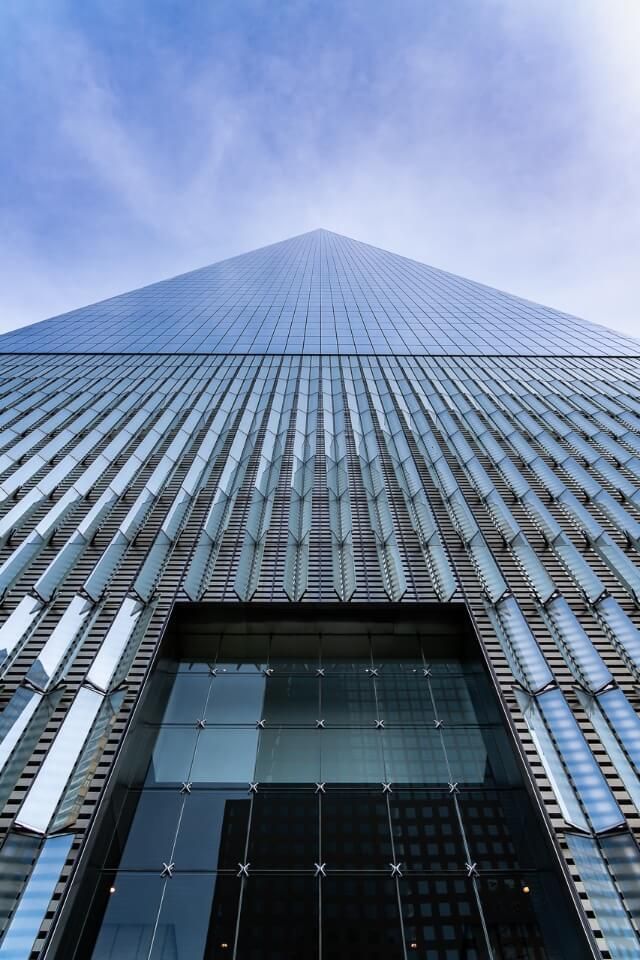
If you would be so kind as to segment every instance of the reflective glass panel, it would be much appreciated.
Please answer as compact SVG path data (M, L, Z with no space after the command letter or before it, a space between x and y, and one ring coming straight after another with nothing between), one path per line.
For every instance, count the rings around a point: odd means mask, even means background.
M242 783L247 784L253 779L256 766L256 754L258 742L258 730L250 728L208 728L199 731L195 754L189 778L195 783Z
M403 878L399 885L405 939L408 957L415 957L421 960L490 960L483 932L479 909L472 884L464 878L433 877Z
M396 789L389 797L389 803L395 855L398 862L402 862L408 871L440 871L463 870L466 857L461 824L453 796L443 791Z
M247 858L255 869L265 869L286 868L312 870L315 863L320 862L320 803L327 800L312 790L285 790L273 788L263 788L252 798L251 821Z
M395 881L378 876L348 876L332 875L322 882L322 934L323 956L348 960L357 957L387 958L391 960L403 960L404 956L398 894Z
M319 956L318 916L319 912L319 882L312 877L274 875L268 876L251 876L244 884L236 957L240 960L299 960L304 957L313 960Z
M113 960L117 957L123 960L147 960L153 941L153 934L165 882L159 875L131 874L121 874L112 878L105 876L99 893L106 903L104 917L93 952L91 960Z
M211 686L206 712L207 723L215 724L234 724L255 723L264 717L263 703L265 684L265 677L257 673L248 674L242 673L234 674L228 673L214 677Z
M172 856L178 870L189 871L204 870L208 871L235 870L244 857L251 803L247 789L234 791L193 789L191 793L184 795L174 852Z
M387 796L380 790L332 790L321 798L322 859L330 870L388 870L393 857Z

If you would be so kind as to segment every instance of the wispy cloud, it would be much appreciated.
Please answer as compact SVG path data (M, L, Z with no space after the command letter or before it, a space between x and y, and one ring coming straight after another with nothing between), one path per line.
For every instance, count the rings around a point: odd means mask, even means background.
M223 5L135 4L94 1L89 12L63 0L26 4L8 0L0 17L3 92L0 118L10 146L0 160L4 197L0 205L0 326L5 329L321 225L639 335L640 165L640 73L635 65L640 34L640 12L634 0L558 4L548 0L441 0L427 4L405 0L390 5L299 2L285 5L249 0Z

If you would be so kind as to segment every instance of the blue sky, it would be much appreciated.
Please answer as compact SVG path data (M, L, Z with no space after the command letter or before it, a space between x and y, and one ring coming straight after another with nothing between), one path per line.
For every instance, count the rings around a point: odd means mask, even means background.
M635 0L332 0L2 0L0 16L0 329L7 329L314 228L322 226L640 336L640 82L640 7Z

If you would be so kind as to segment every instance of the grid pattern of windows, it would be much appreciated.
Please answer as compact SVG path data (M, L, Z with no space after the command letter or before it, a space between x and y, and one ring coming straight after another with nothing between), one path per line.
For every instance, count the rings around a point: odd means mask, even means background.
M359 957L437 960L506 960L525 954L531 960L579 954L582 943L565 904L486 675L474 661L423 660L417 636L414 656L404 661L330 656L298 661L267 657L262 661L181 662L153 680L171 691L157 726L140 719L145 738L154 729L152 755L145 775L133 777L104 863L100 864L95 896L78 950L96 960L234 958L238 960ZM141 753L133 740L128 750Z
M99 353L283 353L523 355L534 354L639 355L640 341L486 286L324 230L318 230L17 330L0 337L1 352L83 352L88 348Z

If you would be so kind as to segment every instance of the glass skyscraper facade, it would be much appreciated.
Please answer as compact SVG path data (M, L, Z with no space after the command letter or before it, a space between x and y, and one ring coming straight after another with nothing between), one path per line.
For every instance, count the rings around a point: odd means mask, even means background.
M356 957L437 960L559 960L569 957L640 958L640 341L327 231L316 231L0 336L0 960L168 960Z

